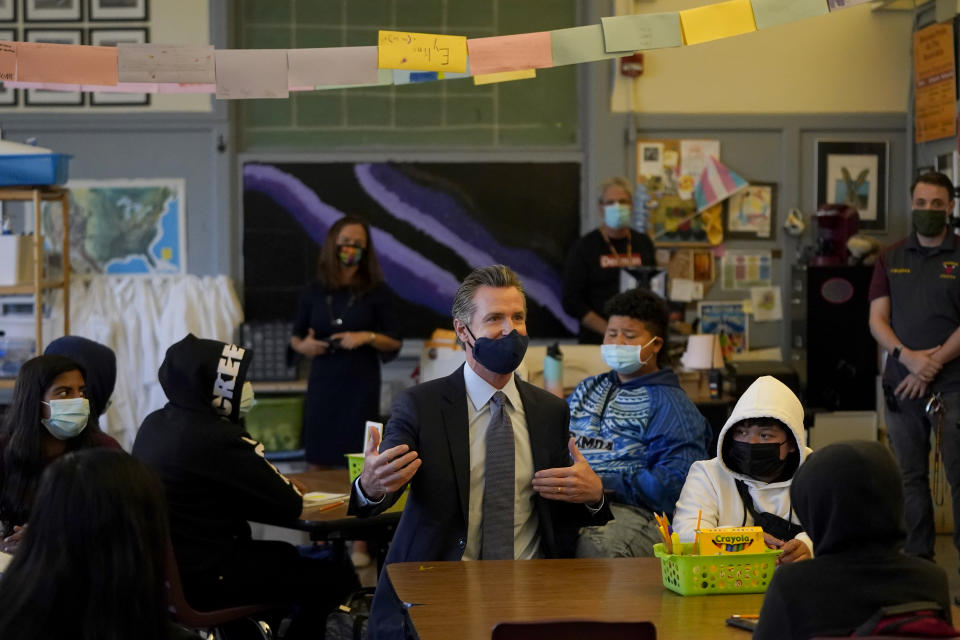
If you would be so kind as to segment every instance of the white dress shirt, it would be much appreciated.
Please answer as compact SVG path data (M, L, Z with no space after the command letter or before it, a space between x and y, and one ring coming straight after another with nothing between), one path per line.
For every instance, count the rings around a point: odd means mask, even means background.
M514 533L514 559L532 559L540 556L540 538L534 500L535 494L532 485L534 469L530 439L523 405L513 375L502 390L508 401L506 410L512 424L514 435L515 466ZM475 560L479 558L481 546L481 534L486 448L486 435L491 417L490 400L498 390L483 379L466 364L463 369L468 400L467 404L470 456L467 538L462 560Z

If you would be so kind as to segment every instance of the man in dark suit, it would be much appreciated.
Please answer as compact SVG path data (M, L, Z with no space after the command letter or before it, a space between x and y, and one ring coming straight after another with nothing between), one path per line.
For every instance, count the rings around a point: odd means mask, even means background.
M466 348L466 364L448 377L421 384L397 396L381 445L375 437L365 453L365 470L353 485L350 512L361 516L377 514L394 503L408 482L411 492L385 562L572 557L579 527L606 523L611 517L603 498L602 483L568 436L569 409L563 401L513 375L527 348L525 296L519 279L508 267L497 265L474 270L462 283L453 302L454 329ZM412 638L411 624L384 571L381 575L370 619L369 638Z

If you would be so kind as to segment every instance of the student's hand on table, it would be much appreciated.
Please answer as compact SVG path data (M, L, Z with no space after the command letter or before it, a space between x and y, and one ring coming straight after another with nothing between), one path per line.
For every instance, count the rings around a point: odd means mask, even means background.
M26 530L27 525L25 523L23 526L15 525L13 534L1 540L0 541L0 551L9 554L14 554L22 541Z
M378 500L386 494L397 491L407 483L415 474L422 464L416 451L411 451L409 446L405 444L399 445L378 453L380 441L379 431L373 428L365 454L364 468L360 478L360 486L365 496L372 500Z
M302 354L313 357L323 355L326 353L329 347L329 342L316 339L314 329L310 328L306 337L301 340L299 349Z
M778 565L810 559L811 555L809 549L805 543L795 538L791 540L784 542L781 548L783 553L777 557L776 564Z
M571 436L568 447L574 462L573 466L548 469L536 472L532 482L534 490L546 499L593 505L600 503L603 497L603 489L601 480L593 470L583 455L579 451Z
M331 340L340 340L340 348L350 350L370 344L372 340L373 333L369 331L363 331L359 332L341 332L330 335Z
M309 490L303 482L298 479L286 476L287 480L300 492L301 496L309 492Z
M930 383L942 369L942 365L931 356L940 349L940 345L931 349L916 351L908 349L902 349L899 360L904 364L910 372L925 382Z
M901 399L915 399L924 397L928 389L928 384L913 373L909 373L894 390L895 395Z

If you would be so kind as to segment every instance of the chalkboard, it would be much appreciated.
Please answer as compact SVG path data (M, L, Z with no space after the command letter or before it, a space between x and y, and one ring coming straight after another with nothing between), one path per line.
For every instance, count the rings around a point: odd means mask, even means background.
M522 146L575 146L578 126L576 66L538 70L536 79L475 87L471 78L392 86L292 93L288 100L239 100L242 147L246 149L376 145L503 147ZM479 2L453 0L242 0L238 18L239 48L302 48L376 45L379 28L480 37L549 30L577 26L577 9L575 0L486 0Z
M571 336L578 324L561 309L562 268L567 251L579 235L580 164L568 163L246 163L243 167L244 238L243 245L245 314L248 321L293 319L301 289L315 278L318 249L332 223L347 213L360 215L371 224L374 245L387 282L398 298L398 311L404 337L427 338L434 328L451 326L450 309L457 285L472 268L502 262L517 271L528 293L528 332L538 338Z

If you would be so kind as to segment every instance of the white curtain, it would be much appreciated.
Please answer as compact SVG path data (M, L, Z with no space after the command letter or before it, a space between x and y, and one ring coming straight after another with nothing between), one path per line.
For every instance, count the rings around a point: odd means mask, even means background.
M70 333L97 341L113 349L117 357L117 381L110 406L101 420L101 427L129 451L142 421L149 413L162 407L167 400L156 376L168 347L188 334L233 343L238 325L243 321L243 313L231 279L225 276L203 277L189 275L155 277L135 276L97 276L72 283L70 295ZM59 328L57 335L62 335L62 296L58 294L54 302L54 325ZM44 336L45 344L54 337Z

